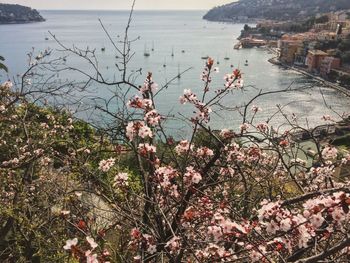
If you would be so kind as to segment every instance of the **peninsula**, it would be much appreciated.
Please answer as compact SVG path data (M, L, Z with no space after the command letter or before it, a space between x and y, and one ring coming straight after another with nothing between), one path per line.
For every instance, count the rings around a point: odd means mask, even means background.
M210 10L203 18L207 20L214 21L241 22L245 22L254 21L262 19L269 19L283 21L288 21L286 20L294 21L297 19L303 19L323 13L334 12L336 11L350 9L350 1L348 0L292 0L241 0L224 5L216 7Z
M3 24L19 24L24 23L41 22L46 20L40 15L38 11L29 7L21 6L22 5L4 4L0 3L0 25Z

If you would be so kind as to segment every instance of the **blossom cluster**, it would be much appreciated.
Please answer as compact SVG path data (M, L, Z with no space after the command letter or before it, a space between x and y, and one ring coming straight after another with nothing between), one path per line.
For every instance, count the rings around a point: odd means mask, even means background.
M99 164L99 170L101 170L103 172L107 172L114 166L115 162L115 158L110 158L106 160L101 160Z
M153 135L151 128L147 126L144 122L140 121L134 121L136 122L130 121L132 122L129 122L126 128L126 136L130 139L128 140L132 140L136 137L134 136L138 136L142 138L152 137Z
M75 238L67 240L65 245L63 246L64 250L68 251L73 257L85 262L90 263L109 263L108 256L109 258L110 254L109 251L105 249L101 254L100 256L95 252L94 251L98 246L98 245L92 237L88 236L86 236L86 242L88 246L87 248L84 244L80 246L77 244L79 243L78 238Z

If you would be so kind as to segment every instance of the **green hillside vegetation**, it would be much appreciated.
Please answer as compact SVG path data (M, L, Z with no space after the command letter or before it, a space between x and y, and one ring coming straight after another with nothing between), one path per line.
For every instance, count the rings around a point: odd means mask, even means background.
M4 4L0 3L0 24L13 24L22 23L41 22L46 20L40 15L38 11L29 7L22 6L20 5Z
M304 19L311 16L315 16L320 13L325 13L333 11L344 10L350 9L350 1L346 0L310 0L306 1L302 0L240 0L240 1L213 8L204 17L204 19L215 21L231 21L240 20L245 18L252 19L260 19L287 20Z

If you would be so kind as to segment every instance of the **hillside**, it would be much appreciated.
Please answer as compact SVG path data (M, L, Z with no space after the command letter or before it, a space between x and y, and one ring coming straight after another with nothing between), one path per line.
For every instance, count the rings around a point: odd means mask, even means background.
M38 11L29 7L21 6L22 5L2 4L0 2L0 24L13 24L22 23L41 22L46 20L40 15Z
M350 1L348 0L294 0L241 0L211 9L203 18L212 21L237 21L247 19L261 19L286 20L299 18L303 18L326 12L350 9Z

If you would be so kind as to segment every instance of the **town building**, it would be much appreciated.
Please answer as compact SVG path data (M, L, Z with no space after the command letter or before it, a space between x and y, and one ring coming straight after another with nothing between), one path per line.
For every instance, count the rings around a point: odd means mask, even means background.
M250 37L246 37L248 38L242 38L240 41L241 44L243 48L259 47L267 45L267 41L262 39L258 39Z
M304 32L306 33L292 34L284 34L278 42L279 55L280 54L279 58L283 63L292 64L294 63L300 66L305 65L306 56L309 48L308 44L313 42L317 42L317 34L313 32Z
M298 49L302 46L302 42L299 40L280 40L278 43L278 47L280 56L279 58L283 63L292 64L294 63Z
M307 55L305 64L307 65L307 68L309 72L318 72L319 70L323 59L329 55L325 52L320 50L309 50Z
M335 69L339 69L341 65L341 61L340 58L338 58L330 56L326 56L321 60L320 65L319 71L321 76L326 78L331 71L331 70Z

